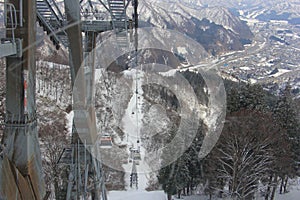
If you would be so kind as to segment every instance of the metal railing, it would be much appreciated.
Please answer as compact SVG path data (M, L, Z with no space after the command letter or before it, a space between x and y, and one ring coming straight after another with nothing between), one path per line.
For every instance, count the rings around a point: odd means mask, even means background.
M14 31L17 27L18 22L17 19L17 12L15 6L13 4L4 2L0 2L1 7L3 7L4 13L3 11L4 24L5 28L3 29L6 31L11 31L12 38L12 42L15 43L15 33Z

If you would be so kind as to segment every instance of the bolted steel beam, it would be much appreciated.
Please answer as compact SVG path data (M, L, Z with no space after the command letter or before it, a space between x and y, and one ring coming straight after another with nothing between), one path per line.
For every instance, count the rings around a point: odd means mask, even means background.
M23 3L23 0L9 0L6 2L13 4L20 15L17 20L17 26L15 32L15 37L21 40L24 51L21 57L6 57L6 115L5 119L6 125L2 144L5 146L4 153L7 158L7 162L11 163L11 171L18 171L18 173L13 173L15 176L22 176L22 184L19 184L17 177L14 179L18 188L19 193L15 193L16 197L9 196L12 194L7 193L10 189L4 189L2 182L0 189L5 198L12 199L23 199L21 190L31 191L31 199L42 199L45 194L45 189L42 171L41 156L38 139L36 117L35 84L36 66L35 53L36 43L35 45L36 25L36 0L28 0ZM11 31L7 31L7 38L12 37ZM2 168L2 175L6 173L7 168Z

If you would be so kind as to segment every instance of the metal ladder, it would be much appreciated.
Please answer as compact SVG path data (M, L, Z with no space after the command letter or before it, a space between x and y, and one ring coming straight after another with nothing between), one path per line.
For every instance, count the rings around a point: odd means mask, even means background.
M128 30L127 20L126 9L125 0L108 0L108 4L110 11L113 28L116 34L117 43L120 48L128 48L128 43L127 28Z
M60 46L60 44L63 44L67 48L68 44L67 34L63 28L65 19L59 8L56 3L55 0L38 0L36 1L37 13L37 18L40 24L50 37L50 39L56 47L58 50Z

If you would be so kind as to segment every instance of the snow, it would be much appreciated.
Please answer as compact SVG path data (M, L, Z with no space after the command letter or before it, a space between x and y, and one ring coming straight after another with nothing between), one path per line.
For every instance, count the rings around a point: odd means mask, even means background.
M109 200L122 200L126 199L135 200L166 200L166 194L162 191L155 191L151 192L143 191L133 190L129 192L125 191L113 191L109 192L108 197Z
M122 122L123 126L123 130L125 133L127 138L128 144L134 145L139 136L138 132L139 133L141 128L140 126L142 123L143 114L140 109L141 106L138 105L138 103L143 101L142 91L141 84L141 78L138 74L135 69L133 69L125 73L128 77L130 75L134 76L138 76L138 87L136 88L136 82L135 80L133 81L132 90L133 95L132 96L129 103L124 116L123 117ZM139 102L137 102L137 96L141 97L140 98ZM137 88L138 94L136 94L136 90ZM137 77L133 77L134 80Z
M162 191L153 191L149 192L143 191L129 191L131 192L125 191L112 191L108 193L108 199L111 200L122 200L126 199L135 200L166 200L167 195ZM205 200L209 199L208 196L204 195L193 195L189 196L183 196L182 195L181 200ZM282 197L284 197L286 196L286 198L281 198L279 199L275 198L275 200L295 200L299 198L294 198L297 193L294 194L289 196L287 195L283 195ZM176 196L173 196L172 200L177 200ZM219 198L212 198L215 199L221 199Z
M297 178L293 179L289 181L289 185L288 188L289 192L285 194L278 194L278 191L275 196L275 200L299 200L300 194L300 177Z
M246 16L248 18L252 18L253 19L260 15L261 14L265 13L267 10L265 9L263 9L259 11L255 11L251 13Z
M164 76L175 76L175 75L178 70L176 69L172 69L166 72L160 72L159 74L163 75Z
M68 112L65 117L66 117L66 127L68 131L69 136L71 137L72 131L73 121L74 113L72 110L69 114Z
M278 72L270 76L273 77L278 77L286 73L291 71L292 70L282 69L278 69Z
M271 23L280 24L288 24L288 21L284 20L270 20Z
M245 70L252 70L248 67L240 67L240 69Z
M133 79L132 90L133 94L129 102L126 110L122 120L123 128L124 134L125 132L128 147L132 147L136 149L140 149L141 157L142 159L137 166L138 180L138 188L136 188L139 193L143 192L147 187L148 180L147 173L151 171L149 167L146 162L143 162L145 155L145 150L142 146L142 142L140 138L141 127L142 125L143 113L142 109L143 95L142 85L143 79L143 73L135 69L125 70L124 75ZM125 171L125 177L126 189L131 191L135 191L135 189L129 187L130 183L129 183L132 167L132 163L122 165ZM141 143L136 143L138 139ZM125 198L121 195L121 200ZM130 152L128 148L128 156Z
M185 47L177 47L178 53L183 54L187 54L188 53Z
M299 200L300 194L300 186L298 186L298 189L293 190L288 193L280 195L281 194L277 194L275 197L275 200Z
M69 72L69 66L65 65L59 64L43 61L37 61L36 63L37 67L36 80L36 91L39 96L42 97L46 98L55 102L58 107L63 108L68 107L66 106L70 104L71 99L70 76L67 72ZM48 78L51 77L50 79Z
M249 80L251 84L253 84L257 83L257 80L252 78L249 79Z
M241 20L246 21L248 25L252 25L258 23L259 21L259 20L252 18L250 18L240 17Z
M300 48L292 47L292 49L299 51L300 51Z
M108 194L108 199L111 200L122 200L126 199L135 200L166 200L166 194L162 191L161 190L157 191L151 191L151 192L135 190L130 190L132 191L110 191ZM275 200L298 200L300 196L300 183L298 186L294 186L292 190L290 192L280 195L277 190L277 192L275 196ZM182 195L181 199L186 200L205 200L210 199L207 197L209 196L197 194L199 195L183 196ZM257 200L262 200L265 198L261 197L258 197ZM179 199L174 196L173 195L173 199L175 200ZM215 198L215 197L212 199L221 199L219 198ZM225 199L227 198L222 198Z

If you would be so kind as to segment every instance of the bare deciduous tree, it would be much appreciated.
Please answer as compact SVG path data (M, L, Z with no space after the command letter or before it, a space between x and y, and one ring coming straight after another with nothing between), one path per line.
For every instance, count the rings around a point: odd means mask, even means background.
M228 184L228 190L223 190L233 199L252 199L258 188L258 182L268 176L268 173L271 167L276 161L276 157L275 148L283 148L281 141L284 136L282 130L275 124L271 115L269 114L245 110L236 112L228 116L222 134L216 147L212 153L212 157L213 161L217 167L217 179L222 179Z
M47 189L47 191L53 191L52 189L54 187L55 199L64 199L65 196L62 192L62 188L65 188L61 185L66 181L62 181L62 180L66 174L66 165L59 164L58 161L62 154L64 149L68 143L66 136L66 131L63 123L59 123L58 120L55 123L42 126L39 131L42 143L41 147L42 151L42 157L43 167Z

